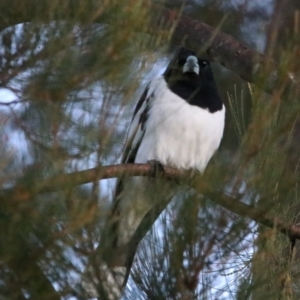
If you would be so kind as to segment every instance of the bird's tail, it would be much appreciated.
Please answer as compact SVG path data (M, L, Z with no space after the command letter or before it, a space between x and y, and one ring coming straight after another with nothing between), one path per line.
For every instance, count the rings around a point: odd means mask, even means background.
M170 192L168 197L166 191L166 184L161 184L161 180L137 177L127 179L122 189L115 199L111 212L104 227L99 246L95 252L95 259L91 258L88 266L84 273L82 280L82 287L91 298L95 298L113 300L121 298L123 289L127 282L132 262L139 242L150 228L153 223L153 218L156 219L161 211L153 213L150 213L158 203L162 204L169 201L164 200L170 198ZM141 231L137 232L137 229L146 218L145 225ZM151 217L152 221L148 222Z

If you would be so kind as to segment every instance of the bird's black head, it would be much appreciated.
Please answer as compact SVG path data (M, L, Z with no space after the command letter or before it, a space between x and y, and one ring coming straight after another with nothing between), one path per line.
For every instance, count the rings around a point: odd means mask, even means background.
M176 94L191 104L204 108L208 108L212 112L222 109L222 102L218 94L209 60L198 58L194 52L186 48L181 48L170 63L164 74L164 77L170 89Z
M170 63L164 74L164 76L167 82L171 82L185 79L189 81L194 81L198 83L198 85L204 82L209 81L214 81L213 75L210 64L209 60L203 59L196 56L195 52L190 50L186 48L180 48L179 50Z

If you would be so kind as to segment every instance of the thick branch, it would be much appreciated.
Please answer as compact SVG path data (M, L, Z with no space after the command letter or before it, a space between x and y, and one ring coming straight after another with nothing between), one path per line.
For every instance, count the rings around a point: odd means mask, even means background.
M10 203L13 201L28 201L38 193L49 192L65 189L72 188L79 185L104 179L126 176L153 176L153 171L151 165L147 164L120 164L100 167L72 173L70 174L65 174L40 182L33 188L30 185L30 189L23 186L19 186L10 190L2 191L2 198L3 200L7 199ZM278 218L273 217L267 214L265 210L263 211L220 193L216 194L210 193L211 200L231 211L239 215L253 220L265 226L276 229L285 234L296 239L300 239L300 227L296 225L290 224ZM169 167L164 167L164 176L169 179L184 180L186 177L186 173L177 169ZM163 203L159 209L156 208L158 215L168 203ZM195 190L201 193L197 185L194 185ZM156 213L151 212L152 219Z
M171 42L172 42L176 45L183 45L197 52L206 53L208 57L211 61L218 62L225 67L237 74L246 81L255 83L255 75L265 67L269 70L276 70L276 63L271 59L256 51L251 49L233 37L197 20L191 18L185 15L179 15L175 12L157 5L152 4L148 7L153 13L154 18L152 20L151 26L154 28L161 27L162 19L168 28L173 27L174 29ZM268 85L267 89L271 89L272 87ZM269 82L269 84L274 84L274 82Z
M144 4L150 15L150 24L145 28L139 28L139 30L145 30L149 33L166 33L166 37L161 39L169 43L168 34L171 28L173 31L171 42L177 45L184 45L198 52L201 51L206 53L210 60L220 63L237 74L246 81L255 83L255 74L264 67L268 66L267 70L276 70L276 65L273 60L268 58L260 53L249 48L231 36L221 32L210 26L185 15L181 15L177 12L152 3L146 0ZM101 14L95 16L95 11L100 11L101 2L64 0L63 5L53 6L53 0L47 0L39 1L37 6L36 0L28 0L24 2L17 0L2 0L0 6L0 31L10 26L26 22L41 22L45 23L54 20L66 20L74 23L88 24L92 22L102 22ZM269 90L273 87L274 81L271 86L265 88Z

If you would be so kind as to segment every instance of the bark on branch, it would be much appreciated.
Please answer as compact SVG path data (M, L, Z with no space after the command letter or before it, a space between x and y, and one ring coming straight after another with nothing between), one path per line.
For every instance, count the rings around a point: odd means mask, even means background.
M257 75L266 70L273 75L267 81L268 85L264 87L267 91L271 91L274 87L277 77L275 76L277 65L274 60L248 47L233 37L197 20L191 18L187 16L157 5L152 4L148 6L153 16L151 24L153 28L161 27L162 20L167 28L174 28L171 42L176 45L183 45L199 53L205 53L211 61L220 63L223 66L239 75L243 80L253 83L257 83Z
M202 52L206 53L209 59L216 62L231 70L248 82L256 83L257 74L263 70L267 70L269 74L274 74L267 81L268 85L263 87L269 92L273 89L277 79L274 75L277 65L273 60L250 48L231 36L220 31L206 24L173 10L167 9L150 1L144 1L144 5L149 13L150 19L150 24L145 28L138 28L151 34L159 32L162 35L167 34L161 39L169 43L168 35L171 29L173 31L171 42L176 45L183 45L197 52ZM41 22L46 23L55 20L64 20L79 24L86 24L102 22L101 15L95 18L95 11L100 11L101 2L95 2L92 4L87 1L81 1L66 0L63 5L53 6L52 0L46 0L40 1L37 6L35 0L28 0L24 3L17 0L2 0L0 4L0 32L6 28L20 23L31 22ZM75 3L80 1L80 11Z
M45 192L52 192L65 189L71 189L79 185L104 179L126 176L153 176L152 166L148 164L121 164L119 165L112 165L99 167L73 173L60 175L37 183L34 187L31 184L30 189L24 186L18 186L14 188L6 190L2 190L1 199L6 202L8 201L12 204L18 202L28 201L37 194ZM290 223L276 217L269 215L265 210L261 210L253 206L248 205L238 200L219 192L212 191L206 195L216 203L240 216L248 218L267 227L275 229L292 238L300 239L300 226ZM186 180L187 173L177 169L169 167L164 167L164 177L173 180L181 181ZM162 203L160 207L154 209L158 212L151 211L152 221L154 215L159 213L166 207L168 203ZM200 193L202 192L194 183L190 186ZM140 233L136 234L140 236L144 235ZM141 224L142 228L146 224Z

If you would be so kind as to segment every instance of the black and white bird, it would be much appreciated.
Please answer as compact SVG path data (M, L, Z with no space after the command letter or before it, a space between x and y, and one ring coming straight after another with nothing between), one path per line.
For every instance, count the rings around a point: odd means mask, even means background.
M225 116L225 107L218 93L209 61L197 57L195 53L185 48L181 48L174 57L163 75L152 80L146 88L135 108L128 135L123 158L123 163L146 163L153 160L157 161L166 166L170 166L181 169L193 169L203 172L211 158L219 146L223 135ZM150 179L138 177L118 181L115 200L105 228L105 232L100 242L112 255L113 249L121 249L126 246L144 217L161 197L171 196L169 187L164 192L161 186L157 186L155 192L155 183ZM128 274L128 265L114 263L110 266L107 258L107 273L105 277L110 282L112 295L109 299L118 299L118 289L114 291L113 282L121 288L126 282Z

